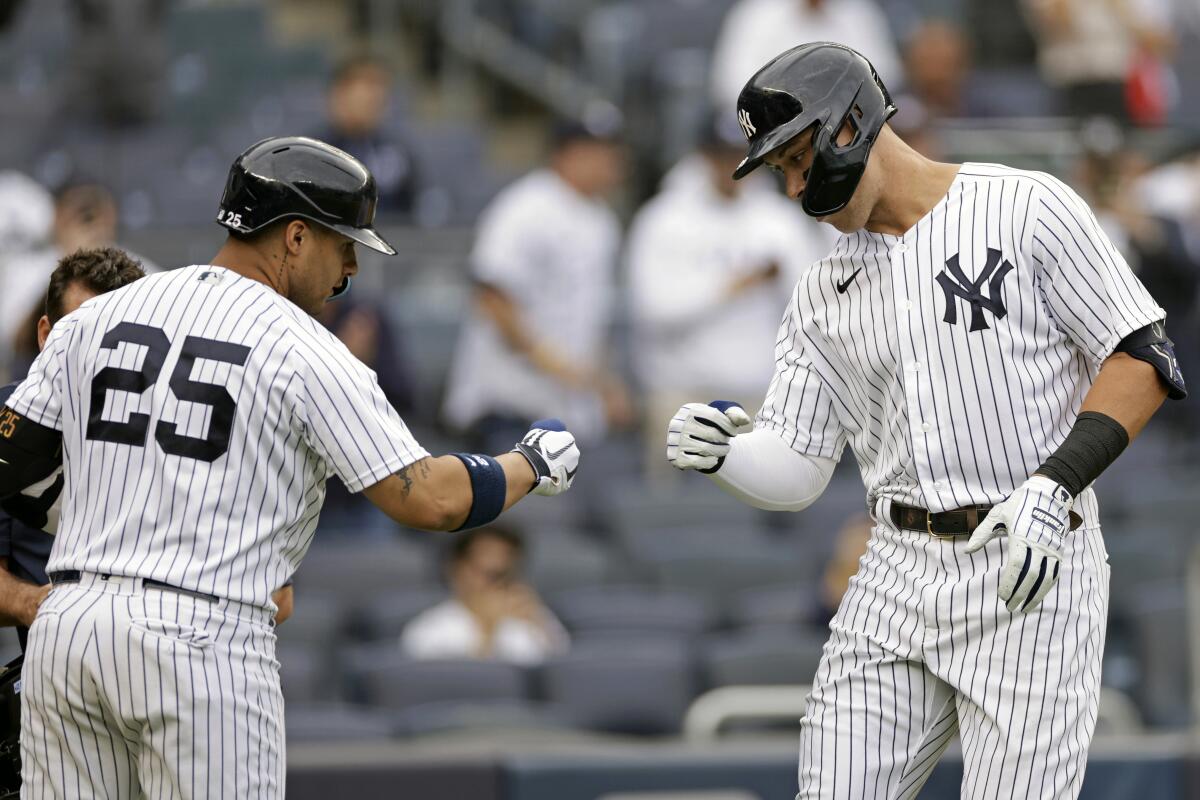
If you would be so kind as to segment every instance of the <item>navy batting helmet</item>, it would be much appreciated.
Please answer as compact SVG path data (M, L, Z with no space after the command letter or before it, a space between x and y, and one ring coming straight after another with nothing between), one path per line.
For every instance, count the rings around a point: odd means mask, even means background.
M217 221L230 230L251 233L283 218L298 216L318 223L382 253L395 256L396 250L373 229L377 195L375 180L368 169L354 157L326 143L307 137L276 137L260 141L238 156L231 167L221 200Z
M738 120L749 142L748 154L734 172L734 178L742 178L760 165L766 155L816 124L813 142L814 157L801 200L804 211L812 216L826 216L846 207L865 169L870 150L885 121L895 113L896 107L869 61L853 49L826 41L801 45L779 55L759 70L742 89L737 104ZM838 145L836 137L845 122L853 126L854 136L847 145Z

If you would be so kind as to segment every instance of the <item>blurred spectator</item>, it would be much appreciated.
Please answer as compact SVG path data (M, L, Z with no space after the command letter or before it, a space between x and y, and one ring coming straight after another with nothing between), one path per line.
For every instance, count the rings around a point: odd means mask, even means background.
M608 427L628 424L632 413L626 387L606 363L612 311L615 263L620 240L619 221L603 199L623 181L623 153L611 132L572 123L557 126L548 167L535 170L504 189L482 214L470 266L476 283L474 311L464 324L449 379L444 411L448 423L471 434L474 447L491 453L506 450L527 430L530 421L549 416L562 417L582 443L597 441Z
M716 43L712 63L712 95L717 108L733 109L742 87L756 71L771 59L794 46L811 41L829 41L848 45L858 50L870 60L887 86L896 91L904 82L900 58L884 13L873 0L739 0L726 17Z
M5 290L0 296L0 342L4 343L3 351L12 350L13 360L8 366L13 374L20 373L37 356L36 321L42 312L41 306L47 281L61 257L79 250L108 246L116 243L118 228L118 211L115 199L106 187L84 180L74 180L61 187L54 195L54 215L49 242L44 242L41 247L8 257L4 266L3 283ZM156 266L136 254L130 254L142 263L147 272L157 271Z
M520 573L524 547L522 539L506 529L491 527L471 530L459 535L451 545L446 574L453 596L411 620L402 633L401 646L409 656L426 659L468 658L495 659L525 665L538 664L550 656L564 653L569 645L568 635L551 611L545 607L532 587L522 581Z
M906 40L904 48L904 60L909 94L919 100L925 113L932 119L974 116L980 112L972 107L972 100L966 91L971 66L970 45L965 33L954 24L943 20L929 20L919 25Z
M70 5L76 26L75 40L70 46L64 107L72 118L78 118L81 112L108 126L120 126L142 124L154 118L160 111L165 91L168 59L166 16L169 0L71 0Z
M1076 118L1104 115L1125 123L1162 124L1167 113L1173 78L1165 62L1176 45L1170 24L1170 0L1023 0L1038 44L1039 67L1046 81L1060 90L1064 112Z
M318 133L317 137L359 158L374 175L379 193L378 211L383 214L409 216L413 213L418 188L415 158L409 146L395 132L387 130L385 126L391 100L392 76L385 64L373 58L361 56L343 62L334 72L328 90L327 98L328 128Z
M662 430L678 406L694 397L733 399L752 410L759 406L773 370L773 341L791 287L802 271L825 255L833 242L832 232L804 215L769 184L732 180L732 173L745 153L745 142L732 113L716 114L704 131L697 158L686 160L667 176L662 191L639 211L631 227L627 256L636 341L635 366L646 397L647 464L667 466L661 452Z

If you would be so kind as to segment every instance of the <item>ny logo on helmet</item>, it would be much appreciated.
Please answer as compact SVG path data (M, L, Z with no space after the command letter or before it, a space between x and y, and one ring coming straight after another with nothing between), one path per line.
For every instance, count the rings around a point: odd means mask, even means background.
M751 121L749 113L746 109L739 109L738 114L738 121L746 137L749 139L756 133L756 128Z
M966 276L959 263L959 253L946 260L946 268L934 278L944 291L946 305L943 321L952 325L957 323L956 297L967 301L971 307L971 317L970 332L990 329L982 314L984 310L990 311L999 320L1007 314L1001 295L1001 285L1004 278L1014 267L1006 260L1002 261L1002 252L989 247L985 264L977 279L973 281ZM986 281L988 285L988 296L984 297L980 289Z

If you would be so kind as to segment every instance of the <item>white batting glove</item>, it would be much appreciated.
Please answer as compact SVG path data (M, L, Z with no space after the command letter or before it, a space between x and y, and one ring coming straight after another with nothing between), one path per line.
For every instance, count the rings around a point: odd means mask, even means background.
M729 451L731 439L738 434L749 432L753 427L751 418L741 406L729 401L714 401L710 404L688 403L681 407L669 424L667 442L667 461L680 470L694 469L706 474L712 474L718 470Z
M990 511L973 533L965 549L968 554L979 550L995 537L1008 533L1008 556L1000 578L998 593L1011 612L1032 610L1058 581L1064 538L1070 526L1070 515L1073 499L1066 489L1049 478L1035 474Z
M545 496L558 495L570 488L578 468L580 453L573 435L566 431L565 426L560 420L551 418L534 422L522 441L515 445L512 452L519 452L528 460L537 477L530 492Z

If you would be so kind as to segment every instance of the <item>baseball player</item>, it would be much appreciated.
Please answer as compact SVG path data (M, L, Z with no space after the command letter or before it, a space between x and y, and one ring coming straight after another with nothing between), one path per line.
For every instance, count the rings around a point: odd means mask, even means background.
M311 316L347 287L356 270L356 242L390 255L396 252L372 227L377 192L371 174L353 157L314 139L291 137L264 140L240 155L231 168L217 219L230 234L211 262L155 275L89 301L54 327L30 374L9 399L0 424L0 498L19 491L65 464L60 525L46 568L53 585L30 629L24 676L21 746L25 797L283 797L285 768L282 705L274 648L272 591L294 573L311 541L328 478L334 474L406 526L447 530L484 525L530 491L553 496L569 488L579 461L574 439L556 420L539 424L506 455L428 455L383 397L374 375Z
M701 470L734 495L765 509L802 510L822 492L847 442L855 451L875 525L867 551L835 615L802 725L798 798L914 798L957 729L964 749L963 798L1077 797L1095 722L1108 599L1109 569L1091 484L1141 429L1166 397L1186 393L1160 309L1122 260L1077 194L1051 176L994 165L933 163L909 148L885 124L896 108L870 64L857 52L833 43L811 43L786 51L754 74L739 96L737 115L750 144L736 178L765 163L782 174L788 196L844 234L830 255L812 267L796 286L777 338L775 373L756 421L733 403L687 404L670 423L667 458L678 468Z

